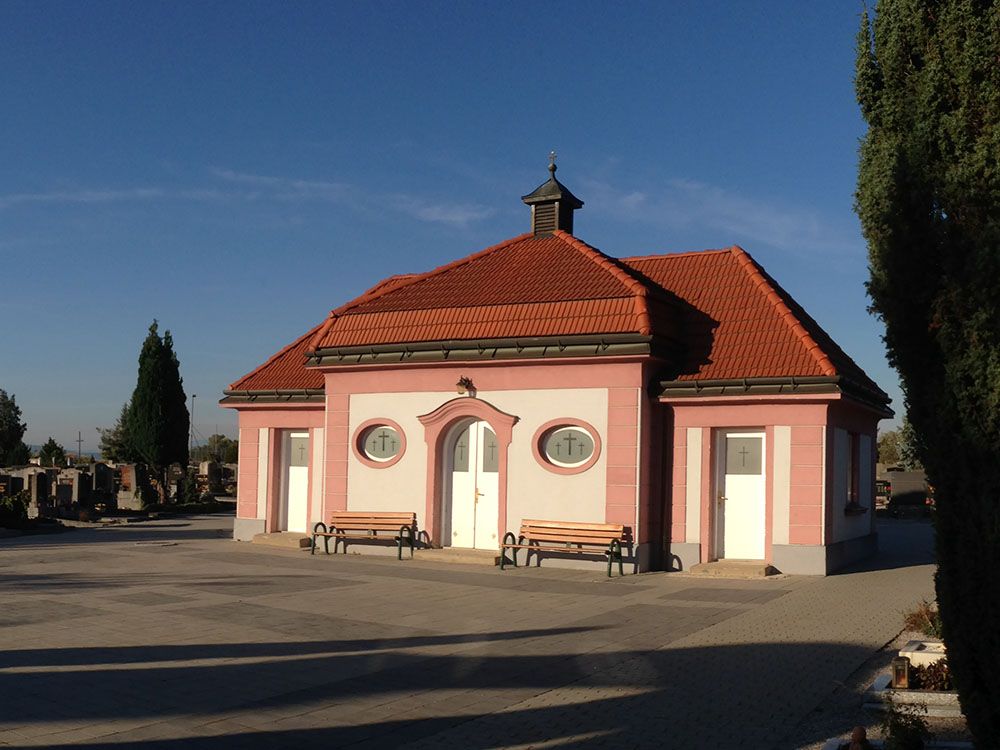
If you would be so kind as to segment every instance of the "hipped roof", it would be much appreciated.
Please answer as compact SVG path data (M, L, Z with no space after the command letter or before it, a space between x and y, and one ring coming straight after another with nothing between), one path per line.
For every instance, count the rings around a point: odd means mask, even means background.
M327 319L230 387L235 391L323 388L320 371L306 366L306 354L341 348L446 341L627 334L671 341L679 360L670 364L670 379L691 381L767 377L842 377L887 403L888 397L800 306L741 248L614 259L563 231L547 236L522 235L431 271L388 278L354 300L332 311Z

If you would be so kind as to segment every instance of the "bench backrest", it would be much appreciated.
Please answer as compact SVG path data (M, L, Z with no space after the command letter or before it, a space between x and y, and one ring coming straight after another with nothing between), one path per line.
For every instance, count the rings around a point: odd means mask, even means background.
M416 527L416 512L333 512L330 517L330 526L342 530L356 530L360 531L379 530L390 530L397 531L403 526Z
M598 544L607 545L613 540L623 541L624 526L620 524L610 524L554 521L542 520L523 520L520 533L525 539L542 542L546 541L563 543L568 542L584 544Z

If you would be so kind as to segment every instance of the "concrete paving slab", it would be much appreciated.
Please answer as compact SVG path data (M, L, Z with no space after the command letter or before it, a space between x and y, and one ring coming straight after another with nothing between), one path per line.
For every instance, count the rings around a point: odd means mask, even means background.
M931 529L923 524L892 522L880 531L884 554L859 569L827 578L786 577L762 581L719 580L658 573L607 579L602 569L521 568L513 570L357 555L315 556L229 541L232 517L193 517L78 531L60 536L0 539L0 741L6 747L64 747L220 750L308 746L392 748L611 747L785 748L793 727L875 650L900 632L900 611L932 593Z

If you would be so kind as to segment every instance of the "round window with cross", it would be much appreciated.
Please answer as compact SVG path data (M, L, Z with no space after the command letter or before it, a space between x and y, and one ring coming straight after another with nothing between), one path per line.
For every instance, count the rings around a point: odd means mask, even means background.
M388 425L382 424L372 426L363 431L359 446L363 455L371 461L380 462L389 462L400 453L402 446L401 437L397 430Z
M547 460L556 466L567 467L577 467L587 462L594 453L595 445L593 436L581 427L575 426L564 426L548 431L543 439L543 452Z

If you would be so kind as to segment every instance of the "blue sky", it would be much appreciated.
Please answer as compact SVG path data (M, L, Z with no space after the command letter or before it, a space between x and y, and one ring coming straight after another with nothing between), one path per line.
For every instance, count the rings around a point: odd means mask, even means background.
M866 250L852 206L859 136L865 131L852 92L853 48L860 6L857 2L541 3L0 2L0 251L5 283L0 299L0 387L15 395L28 423L27 441L39 444L50 435L73 449L80 429L86 450L97 450L97 428L112 424L135 384L137 352L152 318L173 332L187 392L198 394L195 421L199 434L234 433L235 417L215 405L225 387L351 297L392 273L425 270L527 230L528 212L518 199L545 179L548 151L558 151L559 178L587 203L576 219L576 235L614 256L743 245L891 395L900 410L898 379L885 362L880 324L866 313Z

